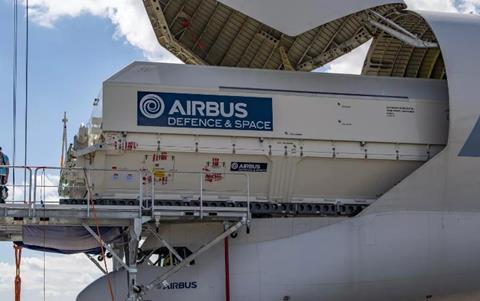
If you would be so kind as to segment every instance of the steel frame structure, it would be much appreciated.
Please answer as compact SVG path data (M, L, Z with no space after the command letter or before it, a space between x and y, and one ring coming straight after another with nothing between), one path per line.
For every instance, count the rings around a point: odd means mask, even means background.
M295 36L290 36L277 30L218 1L212 0L143 0L154 31L160 44L182 61L188 64L228 66L271 69L311 71L345 54L364 43L373 37L373 32L364 21L370 14L368 10L357 12L322 25ZM396 13L406 7L402 4L391 4L371 8L381 16Z
M147 209L143 200L151 199L153 194L147 195L143 193L144 185L140 179L137 206L95 206L90 189L88 170L82 169L85 175L89 198L85 205L68 205L48 202L36 191L49 187L39 181L40 173L48 169L53 170L66 171L73 170L69 168L16 166L4 166L8 168L23 169L28 172L28 182L20 185L25 191L23 199L0 205L0 240L7 241L22 241L22 227L27 225L48 226L73 226L85 228L114 259L114 271L122 268L127 271L128 287L128 296L127 301L141 300L141 293L142 289L136 282L138 248L141 236L144 231L153 232L150 225L154 224L158 226L162 223L206 222L237 223L220 236L220 240L237 230L242 226L249 223L251 216L248 195L245 200L249 205L245 207L204 207L202 198L198 206L155 206L153 201ZM113 243L111 245L106 242L93 230L91 226L104 227L120 227L124 229L124 237L126 241L123 249ZM193 254L194 258L219 242L217 238ZM183 262L174 268L162 277L162 282L185 266ZM104 275L107 272L92 256L86 255ZM166 240L159 238L162 243L170 250L174 250ZM177 258L181 259L177 252L173 252ZM139 170L130 172L147 173ZM147 285L146 290L152 289ZM107 170L94 170L107 172Z

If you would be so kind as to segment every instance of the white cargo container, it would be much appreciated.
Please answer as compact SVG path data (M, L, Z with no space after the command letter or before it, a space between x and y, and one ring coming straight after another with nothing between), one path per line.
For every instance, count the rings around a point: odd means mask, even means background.
M200 194L209 199L236 200L244 198L246 188L250 190L251 200L318 202L354 202L374 200L440 151L447 142L448 126L448 97L446 81L397 78L391 78L226 68L135 62L104 82L101 99L96 101L96 108L102 114L94 115L87 130L77 136L71 166L114 170L94 177L96 197L119 198L129 196L137 190L134 174L123 175L113 171L122 169L145 169L153 172L155 185L155 198L160 199L196 199ZM188 172L205 172L201 185L197 174ZM245 185L248 177L250 186Z

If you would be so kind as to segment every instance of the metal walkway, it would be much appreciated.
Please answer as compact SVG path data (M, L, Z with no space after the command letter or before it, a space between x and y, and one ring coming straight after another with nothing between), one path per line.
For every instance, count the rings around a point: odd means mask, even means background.
M252 218L289 217L354 217L368 206L370 202L360 201L354 203L330 202L318 203L250 201L249 179L246 175L245 194L234 200L221 200L204 195L203 182L205 178L203 173L188 173L199 177L200 181L197 194L189 199L167 198L158 198L157 194L162 191L144 179L152 176L147 170L107 170L72 168L15 166L7 166L13 171L27 172L28 182L19 184L7 184L10 196L4 204L0 204L0 241L21 241L21 231L23 225L80 226L87 224L92 225L94 221L92 215L93 205L96 211L96 222L101 226L117 226L122 227L131 225L132 220L139 219L144 223L152 221L156 223L209 222L237 222L244 219L249 223ZM91 178L94 173L113 173L138 174L139 182L135 191L128 191L129 198L93 198ZM85 174L84 182L76 186L66 186L61 177L73 173ZM67 194L80 188L87 192L88 198L69 198ZM15 191L20 195L17 199L14 195ZM49 179L52 174L56 180Z
M0 206L0 241L21 241L22 226L29 225L74 226L81 226L84 224L93 225L97 222L99 226L129 227L131 221L139 218L145 222L151 221L166 222L215 222L236 221L248 218L248 208L184 207L178 207L174 206L166 207L158 207L152 212L140 214L138 207L132 206L96 206L96 215L97 221L94 220L91 213L92 208L84 205L47 205L34 211L28 205L14 204L4 204Z

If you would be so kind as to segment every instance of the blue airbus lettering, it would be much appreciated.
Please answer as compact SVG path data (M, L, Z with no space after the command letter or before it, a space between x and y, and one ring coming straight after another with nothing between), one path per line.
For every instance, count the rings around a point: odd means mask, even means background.
M193 94L173 93L151 92L139 91L137 97L137 125L142 126L213 129L234 130L267 131L273 131L273 117L272 98L210 95Z

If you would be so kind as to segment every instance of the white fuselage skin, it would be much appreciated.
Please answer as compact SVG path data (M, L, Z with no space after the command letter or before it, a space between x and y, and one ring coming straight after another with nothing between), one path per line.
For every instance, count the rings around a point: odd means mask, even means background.
M371 214L349 220L336 222L332 219L304 218L254 220L249 234L242 228L237 238L229 238L231 301L293 300L298 301L349 300L364 301L405 300L474 300L480 295L478 281L480 274L480 260L476 259L480 251L480 237L476 233L480 226L480 215L471 213L413 212L397 212L391 213ZM194 265L185 268L169 280L169 287L156 289L146 295L145 300L189 301L194 300L225 301L225 269L224 244L221 243L197 259ZM191 224L187 225L164 226L159 234L175 246L187 246L193 251L220 233L224 227L217 224ZM106 278L103 277L86 288L78 297L78 301L108 300ZM138 282L145 285L169 269L145 265L139 267ZM117 300L125 300L126 272L120 271L112 274ZM162 246L151 236L146 243L148 249Z

